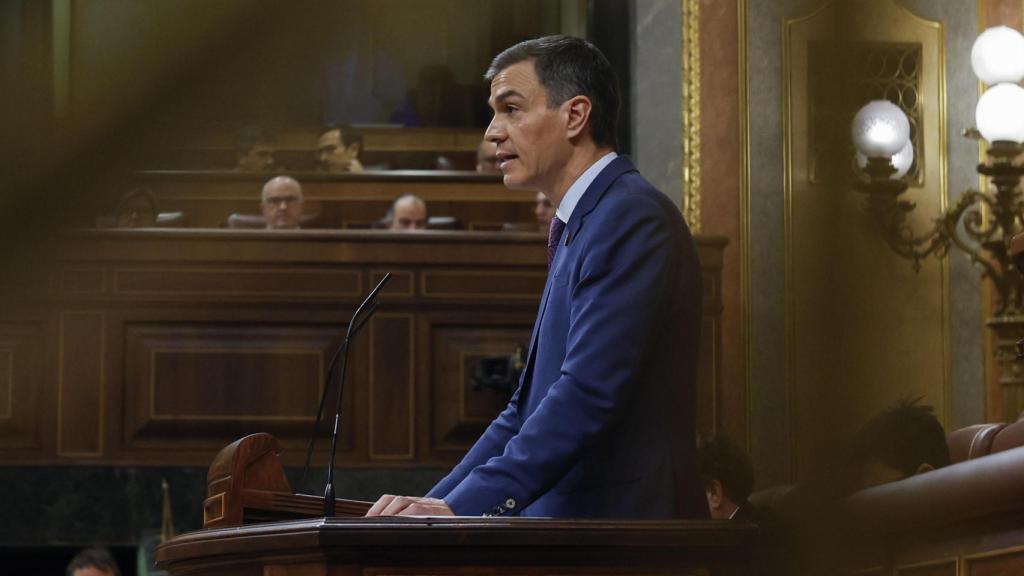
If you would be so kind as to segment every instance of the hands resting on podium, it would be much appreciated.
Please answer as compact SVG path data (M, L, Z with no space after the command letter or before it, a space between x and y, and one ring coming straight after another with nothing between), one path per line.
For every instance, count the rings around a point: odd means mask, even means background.
M454 516L453 512L444 500L435 498L398 496L392 495L382 495L366 514L367 517L378 516Z

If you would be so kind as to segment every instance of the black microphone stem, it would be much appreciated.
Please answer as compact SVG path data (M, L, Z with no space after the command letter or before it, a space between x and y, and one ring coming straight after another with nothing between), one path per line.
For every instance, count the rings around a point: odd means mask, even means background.
M336 448L342 404L343 388L347 367L347 352L349 341L347 336L344 346L346 351L341 366L341 377L339 383L339 390L337 396L336 408L332 434L330 463L328 467L324 498L324 517L331 517L335 515L335 492L333 483Z
M311 461L315 441L322 419L323 409L330 385L333 380L332 376L339 358L346 357L350 340L354 335L358 333L374 313L377 305L375 299L379 292L392 276L387 272L357 309L348 323L345 339L342 344L335 352L328 366L325 382L317 410L315 422L308 447L303 471L299 485L304 488ZM345 373L343 364L342 380L339 386L339 395L334 432L332 436L332 449L331 466L329 472L329 484L333 477L334 444L338 426L337 420L340 416L341 397ZM366 314L359 318L365 308ZM369 310L366 308L370 304Z
M366 323L376 309L376 304L371 304L392 275L387 272L381 280L357 309L349 324L345 340L342 347L344 351L341 362L341 377L339 381L331 445L331 451L324 496L324 504L323 508L325 517L334 517L336 506L334 484L333 484L337 442L346 372L349 346L351 339ZM367 307L366 314L360 321L356 321Z
M323 390L321 396L318 407L312 434L307 449L306 457L302 475L299 484L300 488L305 489L307 476L311 462L311 458L317 433L319 429L319 425L322 420L323 409L332 379L333 372L338 359L347 346L347 339L335 352L329 364Z

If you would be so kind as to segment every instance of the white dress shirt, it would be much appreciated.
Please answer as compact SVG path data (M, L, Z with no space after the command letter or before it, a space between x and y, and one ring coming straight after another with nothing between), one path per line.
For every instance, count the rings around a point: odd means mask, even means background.
M580 175L567 191L556 210L556 217L563 222L567 224L576 205L584 193L603 169L617 157L616 152L610 152L599 159Z

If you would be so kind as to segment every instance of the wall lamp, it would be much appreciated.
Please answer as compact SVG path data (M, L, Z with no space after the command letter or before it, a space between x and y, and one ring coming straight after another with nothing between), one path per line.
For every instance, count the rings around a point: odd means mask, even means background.
M987 29L977 39L972 50L972 65L978 78L990 87L981 95L976 110L977 129L988 143L987 162L977 165L978 172L991 178L996 190L994 195L972 190L964 192L957 203L936 219L932 229L922 235L916 235L907 222L907 216L916 206L900 197L909 187L903 179L915 159L908 118L899 107L885 100L872 101L860 109L854 118L851 130L863 179L855 183L855 189L867 195L866 206L879 223L886 240L896 253L913 261L915 268L929 255L944 256L952 245L964 251L996 284L1000 298L995 314L1021 313L1021 279L1009 257L1008 243L1022 225L1022 196L1017 188L1024 170L1016 160L1024 149L1024 88L1017 84L1024 76L1024 35L1008 26Z
M922 234L916 234L906 219L916 204L900 197L909 187L903 177L914 162L914 150L907 117L899 107L885 100L870 101L855 116L851 129L861 176L853 187L866 195L865 207L880 230L889 246L899 255L912 261L915 270L919 269L921 260L930 255L944 257L952 246L962 250L995 286L998 296L993 315L987 323L998 335L996 357L1001 367L1001 382L1004 387L1004 412L1014 419L1024 406L1024 374L1017 360L1015 342L1024 337L1024 308L1022 304L1022 277L1016 268L1010 250L1010 241L1022 231L1024 202L1019 186L1024 167L1020 162L1024 140L1024 89L1019 84L1024 77L1024 35L1011 28L1001 26L986 30L975 40L970 57L975 74L987 87L979 99L976 110L977 133L988 142L986 161L977 165L977 171L992 180L994 194L971 190L963 192L957 202L936 218L931 229Z

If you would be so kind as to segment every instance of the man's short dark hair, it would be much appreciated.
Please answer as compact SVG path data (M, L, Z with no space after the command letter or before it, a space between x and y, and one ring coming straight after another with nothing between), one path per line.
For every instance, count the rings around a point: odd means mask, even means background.
M943 427L934 414L931 406L918 404L922 397L911 399L903 399L874 417L861 428L854 440L851 452L851 460L855 470L872 461L877 461L901 472L904 478L913 476L922 464L928 464L937 469L950 464L950 455Z
M495 57L485 75L486 81L491 81L503 70L522 61L532 60L539 82L547 91L549 108L557 107L570 98L581 95L589 99L592 107L589 122L591 138L599 146L617 147L616 131L620 100L616 76L610 63L601 51L591 43L579 38L557 35L523 41L505 50Z
M151 209L155 216L158 212L158 203L156 197L148 187L140 186L131 189L123 195L121 197L115 207L115 214L120 214L128 208L133 202L140 201L145 202Z
M276 144L276 136L272 133L258 126L246 126L241 129L236 140L236 144L235 148L238 155L243 156L247 154L258 144L266 144L272 146Z
M727 437L720 435L700 434L697 439L698 473L705 488L709 488L713 481L718 480L726 497L735 504L740 505L747 501L753 489L754 475L752 463L746 452L735 442Z
M73 576L75 570L92 567L116 576L120 576L121 572L117 564L107 550L102 548L89 548L81 551L71 560L66 569L65 576Z
M344 146L347 147L355 143L359 143L362 147L362 135L349 125L345 124L330 124L323 127L319 132L318 137L332 130L339 130L341 134L341 139Z

